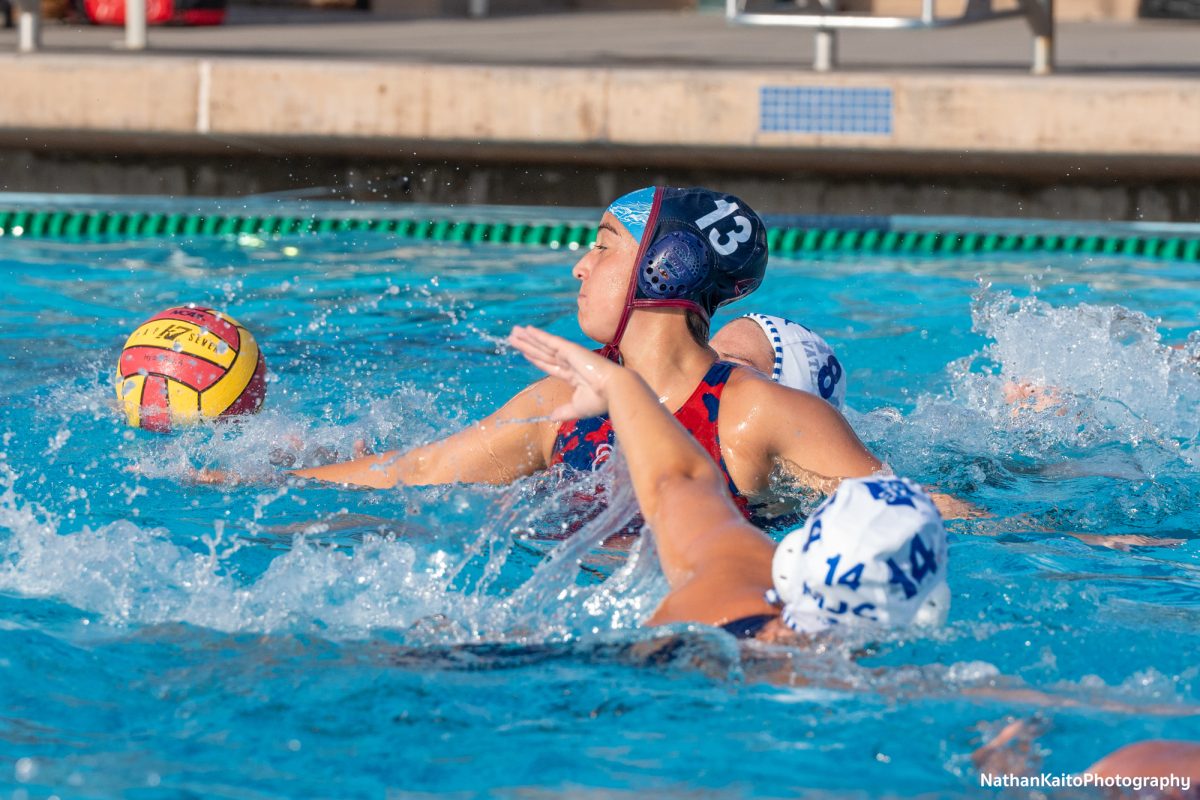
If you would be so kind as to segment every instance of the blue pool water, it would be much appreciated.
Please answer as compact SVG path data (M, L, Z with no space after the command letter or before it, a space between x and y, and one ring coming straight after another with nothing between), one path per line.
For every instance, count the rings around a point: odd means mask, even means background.
M412 243L358 233L344 238L233 239L70 245L0 238L0 393L0 797L690 797L955 797L981 794L968 754L1007 718L1040 714L1047 728L1035 745L1046 772L1078 771L1114 747L1142 738L1200 739L1200 471L1198 446L1200 281L1192 265L1062 256L915 259L773 260L763 289L733 310L759 310L797 318L826 335L848 367L850 420L871 447L899 471L974 501L995 516L950 524L952 612L945 628L789 650L739 646L727 634L701 627L651 631L636 627L666 588L644 541L626 557L597 547L634 509L627 492L615 491L605 513L561 546L530 548L520 534L552 530L570 510L563 491L543 477L500 488L458 486L370 492L269 483L281 466L348 456L360 438L373 450L419 445L483 415L537 375L499 343L513 323L533 323L576 338L571 251ZM223 308L256 333L271 370L265 411L251 419L164 436L127 429L116 410L110 377L126 334L155 311L186 301ZM1052 409L1014 411L1002 389L1012 379L1059 387ZM199 466L234 469L265 483L240 487L191 485L184 477ZM1067 533L1144 535L1150 544L1126 552L1088 544Z

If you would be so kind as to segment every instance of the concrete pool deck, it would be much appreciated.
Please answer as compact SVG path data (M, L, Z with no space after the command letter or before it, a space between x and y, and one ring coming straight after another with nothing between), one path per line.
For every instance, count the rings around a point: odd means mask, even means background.
M1029 75L1030 35L1022 19L930 32L842 32L838 71L818 74L811 69L813 36L801 30L730 27L720 15L686 12L552 14L484 19L386 20L359 13L233 9L229 25L213 28L153 28L149 53L115 51L121 29L46 25L43 53L17 55L15 31L0 31L0 146L43 151L178 153L469 158L531 164L553 161L610 166L695 166L758 172L793 169L872 173L1032 175L1048 180L1083 175L1176 179L1200 176L1200 22L1062 23L1057 31L1058 73L1048 76Z

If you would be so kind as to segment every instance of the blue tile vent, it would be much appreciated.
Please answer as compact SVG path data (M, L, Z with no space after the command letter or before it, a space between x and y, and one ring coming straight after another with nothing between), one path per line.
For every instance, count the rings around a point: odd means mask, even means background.
M777 133L891 135L893 126L893 97L891 88L797 87L763 86L760 90L760 132Z

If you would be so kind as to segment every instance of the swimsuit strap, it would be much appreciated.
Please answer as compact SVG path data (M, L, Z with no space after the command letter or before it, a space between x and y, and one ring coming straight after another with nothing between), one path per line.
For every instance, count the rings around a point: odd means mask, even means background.
M737 505L748 518L752 518L748 500L739 491L730 476L721 451L718 428L719 403L726 384L736 365L718 360L712 364L694 390L675 413L676 419L691 433L722 471ZM605 416L566 421L559 426L550 461L552 466L561 463L578 470L593 470L609 458L615 439L610 420Z
M748 500L740 491L731 477L721 449L718 423L720 402L724 389L736 365L729 362L717 361L710 368L696 389L675 415L719 467L726 479L728 488L736 504L748 519L753 519L753 513Z

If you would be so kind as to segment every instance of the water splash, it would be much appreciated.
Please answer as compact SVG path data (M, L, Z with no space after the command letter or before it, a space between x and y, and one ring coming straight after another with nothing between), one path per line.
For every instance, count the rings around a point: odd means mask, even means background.
M186 623L224 631L284 632L317 631L330 638L354 638L382 629L412 633L414 642L439 643L487 640L542 641L575 637L585 632L635 627L654 605L664 586L653 558L640 541L607 582L580 582L580 565L615 529L627 525L637 510L626 481L616 480L602 512L564 541L558 541L525 582L512 591L494 586L512 552L513 532L541 528L580 492L578 484L547 492L545 482L526 482L502 493L489 523L461 554L381 536L367 537L350 549L329 546L319 538L300 535L257 576L247 576L237 558L247 543L222 520L215 520L212 533L183 544L165 528L146 528L125 520L94 528L70 529L64 520L17 495L15 473L7 470L0 499L0 590L27 596L57 598L112 625ZM264 508L287 494L285 489L259 496L254 517L260 519ZM592 481L612 481L612 466ZM481 555L486 561L481 570L472 566Z
M971 308L975 330L993 340L982 351L948 364L948 392L921 396L908 416L889 408L851 416L857 430L886 456L893 469L959 492L1022 490L1035 511L1052 486L1061 491L1052 504L1073 509L1058 515L1059 526L1091 528L1113 524L1113 520L1139 520L1177 530L1190 528L1187 515L1199 499L1195 450L1200 440L1200 371L1197 367L1195 334L1180 348L1165 345L1152 318L1117 305L1054 306L1033 296L1018 300L1010 292L983 290L976 294ZM1097 493L1092 481L1116 481L1125 491Z

